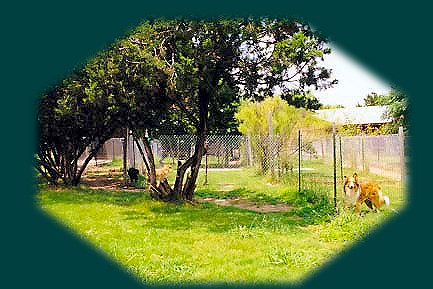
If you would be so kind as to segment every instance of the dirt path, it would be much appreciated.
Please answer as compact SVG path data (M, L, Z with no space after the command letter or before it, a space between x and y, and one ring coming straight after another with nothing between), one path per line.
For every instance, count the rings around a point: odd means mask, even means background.
M137 191L135 192L143 191L143 189L132 187L134 186L125 186L123 179L123 172L120 170L122 169L91 165L87 169L85 174L82 178L82 183L87 186L91 189L116 190L129 191Z
M214 203L221 206L232 206L257 212L278 212L289 211L292 207L286 204L275 204L277 205L269 204L257 204L248 200L240 198L228 199L205 198L196 200L200 203L211 202L209 203Z
M143 188L137 188L130 186L125 186L123 180L123 174L120 168L112 168L101 166L90 165L82 179L82 183L86 185L91 189L96 189L124 191L139 192L143 191ZM214 203L221 206L232 206L257 212L278 212L289 211L292 207L286 204L258 204L243 198L224 199L208 198L203 198L195 200L198 203L205 203L207 202Z

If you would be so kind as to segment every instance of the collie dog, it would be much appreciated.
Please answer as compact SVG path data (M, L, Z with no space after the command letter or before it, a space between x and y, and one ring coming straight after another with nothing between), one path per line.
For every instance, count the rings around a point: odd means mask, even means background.
M172 167L171 165L164 165L162 168L158 169L155 170L156 174L156 180L160 182L167 178L168 173L171 171Z
M377 183L369 181L360 183L358 179L357 173L354 173L353 176L349 177L344 176L344 184L343 189L345 202L346 206L355 206L355 211L360 214L361 205L365 202L368 207L372 210L379 211L379 208L383 206L384 204L389 205L389 197L382 194L381 187Z

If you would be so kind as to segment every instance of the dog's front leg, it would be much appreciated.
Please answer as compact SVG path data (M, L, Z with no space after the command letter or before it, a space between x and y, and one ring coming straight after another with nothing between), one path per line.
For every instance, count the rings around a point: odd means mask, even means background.
M366 199L360 196L357 200L355 206L355 212L359 214L361 213L361 207L363 203L364 203Z

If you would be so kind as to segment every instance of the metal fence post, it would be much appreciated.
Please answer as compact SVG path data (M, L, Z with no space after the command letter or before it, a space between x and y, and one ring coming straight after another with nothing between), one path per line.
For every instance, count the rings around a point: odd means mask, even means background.
M341 180L343 180L343 161L342 144L342 138L343 137L339 136L339 147L340 163L340 172Z
M365 152L365 136L363 133L361 136L361 154L362 168L364 172L367 172L368 170L368 165L366 161Z
M301 130L298 130L298 192L302 191L301 190Z
M113 162L115 154L114 145L114 139L112 138L113 139L109 139L111 140L112 148L112 154L111 159Z
M334 207L336 211L337 209L337 194L336 167L336 126L334 121L332 128L333 142L333 173L334 191Z
M128 134L128 128L125 128L124 133L123 150L123 174L125 185L127 184L127 152Z
M208 140L206 136L205 145L205 180L204 185L208 185L208 146L209 148L208 144Z
M135 136L131 135L132 151L133 159L133 163L132 167L136 168L134 167L136 167L135 156L135 148L134 137Z
M248 167L249 166L251 167L253 164L252 147L251 146L251 138L250 134L247 134L247 141L246 145L247 145L248 163Z
M269 111L268 116L269 135L269 155L268 153L269 161L269 168L272 175L273 177L274 173L274 162L273 153L274 149L273 142L273 132L272 115L272 111Z
M402 126L400 126L398 131L400 147L400 170L401 176L400 176L402 191L403 193L405 186L406 169L405 154L405 142L404 131Z

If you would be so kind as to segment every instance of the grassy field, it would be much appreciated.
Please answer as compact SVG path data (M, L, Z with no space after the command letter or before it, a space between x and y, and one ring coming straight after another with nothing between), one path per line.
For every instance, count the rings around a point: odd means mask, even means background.
M274 283L299 282L332 258L390 217L402 206L403 202L396 202L379 213L368 212L365 208L361 217L348 210L341 210L339 214L335 215L327 186L314 185L298 194L294 181L289 177L278 184L269 178L255 175L254 170L229 170L225 171L209 171L208 184L204 185L204 175L200 175L195 198L211 197L217 199L241 198L257 204L282 203L290 205L289 211L262 213L230 206L221 207L213 203L181 204L170 204L151 200L147 191L132 192L109 190L95 190L84 187L58 189L41 186L38 201L43 210L58 219L75 232L101 249L144 282L153 283L221 283Z

